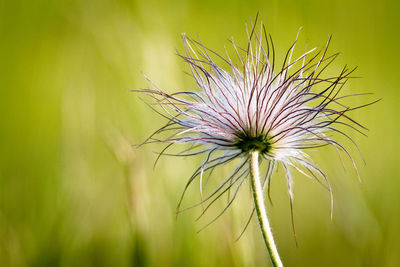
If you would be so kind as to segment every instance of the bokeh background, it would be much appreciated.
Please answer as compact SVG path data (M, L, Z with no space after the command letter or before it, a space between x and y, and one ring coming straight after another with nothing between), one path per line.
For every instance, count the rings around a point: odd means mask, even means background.
M278 170L272 181L273 206L267 203L278 247L286 266L400 266L400 181L399 173L400 87L399 48L400 34L399 5L397 1L323 1L315 0L293 1L189 1L38 0L34 1L0 1L0 150L0 266L261 266L269 264L255 219L240 240L235 241L245 224L251 208L249 186L244 187L239 198L225 215L202 232L196 233L227 203L221 200L207 216L195 221L202 208L187 211L175 219L175 209L187 179L202 159L162 158L153 171L153 163L162 146L150 145L138 149L133 147L164 123L163 119L152 111L130 90L149 86L142 74L146 74L160 87L169 92L195 89L195 83L183 72L189 69L175 54L175 49L183 51L180 33L200 38L208 46L222 53L232 35L239 44L245 44L245 25L259 12L274 40L279 56L291 45L299 27L303 26L300 41L308 40L310 46L324 46L329 34L334 34L330 52L340 51L341 55L331 69L338 70L345 64L359 67L356 74L364 78L350 81L345 92L374 92L374 96L356 98L349 104L356 105L382 98L381 102L365 109L354 111L353 116L370 129L368 139L353 132L366 160L365 166L353 148L363 184L359 184L350 163L346 160L346 172L332 149L322 149L312 154L315 160L326 172L333 186L335 201L333 223L330 219L328 192L315 182L296 173L294 215L299 246L296 247L291 228L289 203L282 170ZM199 200L199 190L196 184L184 199L186 206ZM214 172L212 180L218 181L230 172L232 165Z

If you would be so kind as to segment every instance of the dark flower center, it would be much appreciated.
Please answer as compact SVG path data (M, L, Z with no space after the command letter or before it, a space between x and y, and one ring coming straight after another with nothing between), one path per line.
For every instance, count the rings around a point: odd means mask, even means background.
M238 148L244 152L248 152L256 150L263 154L267 153L270 149L271 148L271 144L268 138L265 138L265 136L261 134L257 136L251 136L240 134L240 138L238 139L234 145L234 146Z

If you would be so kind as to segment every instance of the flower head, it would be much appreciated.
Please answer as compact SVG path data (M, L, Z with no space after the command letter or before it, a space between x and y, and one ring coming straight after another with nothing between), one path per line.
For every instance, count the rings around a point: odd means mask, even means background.
M354 161L345 147L335 139L333 133L342 135L354 142L338 125L360 132L364 127L349 116L348 112L361 107L349 107L342 103L343 99L357 95L341 95L340 92L354 70L344 67L335 76L324 77L327 68L339 54L327 55L330 37L325 47L318 51L316 48L304 51L301 55L294 57L297 38L288 50L284 59L279 66L275 58L275 50L271 36L267 35L263 24L258 29L256 22L247 33L248 43L244 49L231 40L234 57L227 52L225 56L220 55L203 45L201 41L192 40L183 34L185 53L178 55L189 65L192 75L200 90L166 93L153 84L153 89L138 90L154 99L160 108L159 114L168 119L168 123L153 134L145 143L154 142L168 143L166 149L176 143L192 144L181 155L186 156L204 154L206 158L188 181L187 188L197 176L202 180L203 173L239 157L243 161L227 179L211 194L203 199L202 203L207 201L211 203L234 185L239 189L249 172L246 162L251 151L258 151L262 158L270 162L264 183L270 180L274 166L279 162L285 169L290 196L292 200L292 179L289 170L294 169L303 174L314 178L331 191L329 183L323 171L315 165L307 154L307 150L324 146L333 146L339 154L343 152L348 155L355 166ZM162 133L167 133L169 137L160 139L155 138ZM220 66L216 61L222 62L225 66ZM167 154L164 149L161 154Z

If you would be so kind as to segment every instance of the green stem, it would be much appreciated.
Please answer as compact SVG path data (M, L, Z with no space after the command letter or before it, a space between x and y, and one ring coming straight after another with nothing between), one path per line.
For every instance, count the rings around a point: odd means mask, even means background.
M262 235L270 257L273 266L278 267L282 267L283 265L278 253L273 237L271 229L269 223L264 202L263 192L260 179L258 161L259 155L259 151L254 151L250 153L250 170L251 182L253 194L254 203Z

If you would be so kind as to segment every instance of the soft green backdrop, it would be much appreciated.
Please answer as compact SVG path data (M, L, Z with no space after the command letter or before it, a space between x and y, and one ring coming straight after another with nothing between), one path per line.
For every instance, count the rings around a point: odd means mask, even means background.
M154 171L152 165L161 146L152 145L136 149L131 145L141 142L164 121L141 102L137 95L127 91L148 86L142 74L147 74L162 88L169 92L196 88L194 82L183 73L188 69L175 54L175 49L182 50L180 34L184 32L194 37L198 34L208 46L222 52L228 38L234 36L239 43L245 41L245 25L259 11L281 54L289 47L299 27L304 26L300 37L313 45L324 45L329 33L334 35L330 52L340 51L341 55L333 68L358 65L357 75L364 78L351 81L346 88L347 92L374 92L375 96L354 99L353 106L379 98L384 100L366 109L355 111L353 116L369 128L368 139L351 132L358 142L367 162L365 166L355 152L363 184L359 184L347 160L347 171L343 170L335 152L328 148L313 154L315 161L325 170L333 184L335 203L333 223L329 217L329 194L315 182L295 174L295 220L299 247L296 248L291 228L288 198L281 169L272 181L274 206L268 205L277 243L286 266L400 266L400 174L399 170L400 60L400 9L397 1L324 1L316 0L294 1L144 1L81 0L60 1L52 0L20 1L2 0L0 7L0 266L261 266L269 264L255 219L240 241L234 242L245 223L250 210L248 186L244 187L242 196L222 218L200 233L195 232L207 223L224 203L217 204L212 212L199 221L194 221L201 209L188 211L175 220L175 208L186 180L202 159L186 159L164 158ZM188 192L185 205L199 200L198 185ZM213 179L217 180L228 174L231 165L214 173Z

